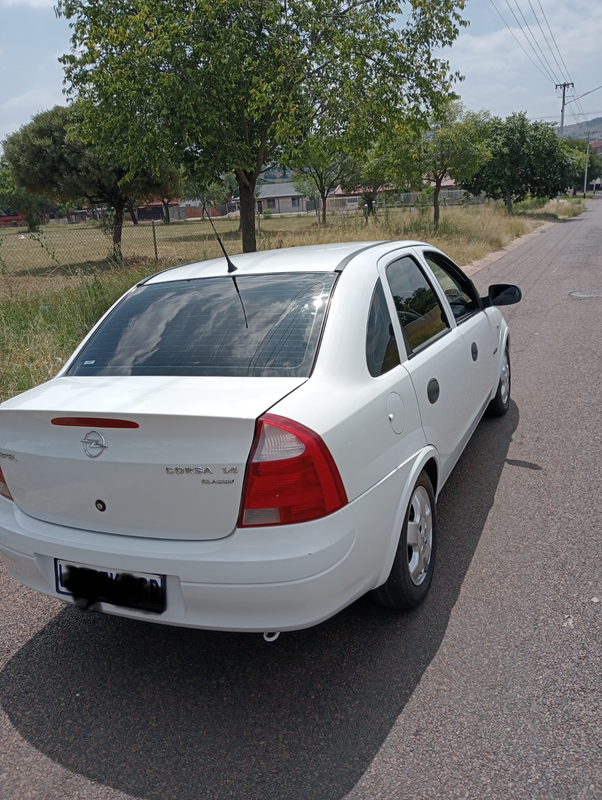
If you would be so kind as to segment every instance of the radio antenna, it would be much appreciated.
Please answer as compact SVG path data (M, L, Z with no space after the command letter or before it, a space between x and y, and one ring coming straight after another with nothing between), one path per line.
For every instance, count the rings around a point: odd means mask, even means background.
M233 264L228 255L221 239L214 225L210 215L207 210L205 199L202 198L204 212L208 214L207 215L218 242L225 257L228 267L228 272L231 276L237 293L239 298L245 321L246 328L248 329L248 322L245 308L235 275L231 274L239 269Z
M207 216L222 251L226 260L228 267L228 273L233 273L238 269L232 262L215 227L213 222L211 216L207 210L205 199L203 197L203 209Z

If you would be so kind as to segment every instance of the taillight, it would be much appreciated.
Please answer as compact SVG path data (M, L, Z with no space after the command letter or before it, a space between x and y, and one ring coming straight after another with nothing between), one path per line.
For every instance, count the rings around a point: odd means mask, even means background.
M336 511L349 502L337 467L327 447L318 434L301 424L273 414L262 415L258 422L255 439L248 464L239 527L282 525L318 519Z
M0 495L10 500L14 500L7 485L1 467L0 470Z

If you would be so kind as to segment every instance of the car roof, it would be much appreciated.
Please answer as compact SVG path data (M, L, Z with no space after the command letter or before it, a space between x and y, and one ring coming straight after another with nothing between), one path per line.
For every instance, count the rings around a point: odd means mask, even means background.
M411 241L401 241L395 242L380 240L371 241L335 243L286 248L233 255L230 260L237 268L236 275L251 274L264 274L268 272L329 272L340 271L356 256L365 250L383 245L390 245L397 249L422 243ZM200 278L223 276L228 274L226 258L222 257L169 268L151 276L143 282L144 284Z

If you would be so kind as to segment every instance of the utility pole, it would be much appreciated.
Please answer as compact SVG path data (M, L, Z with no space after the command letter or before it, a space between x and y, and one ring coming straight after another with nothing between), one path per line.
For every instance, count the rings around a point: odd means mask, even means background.
M562 100L561 113L560 134L560 138L563 139L564 121L564 115L566 102L565 101L566 93L566 89L570 87L574 88L574 83L569 83L557 84L555 88L558 89L562 88Z
M574 83L568 83L556 84L556 90L562 88L562 101L561 112L560 133L559 138L563 140L564 130L564 115L565 111L566 99L566 89L570 87L574 88ZM560 189L557 195L557 204L560 200Z
M589 159L590 141L590 133L592 132L588 130L587 148L586 155L585 174L584 181L583 198L586 198L587 185L588 163Z

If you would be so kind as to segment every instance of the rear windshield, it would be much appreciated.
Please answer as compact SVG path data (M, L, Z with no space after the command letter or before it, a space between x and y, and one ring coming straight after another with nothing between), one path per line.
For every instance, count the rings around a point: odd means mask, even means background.
M112 312L86 345L68 372L69 375L143 375L307 377L311 372L328 301L337 275L333 273L295 273L263 275L228 276L151 284L138 287Z

